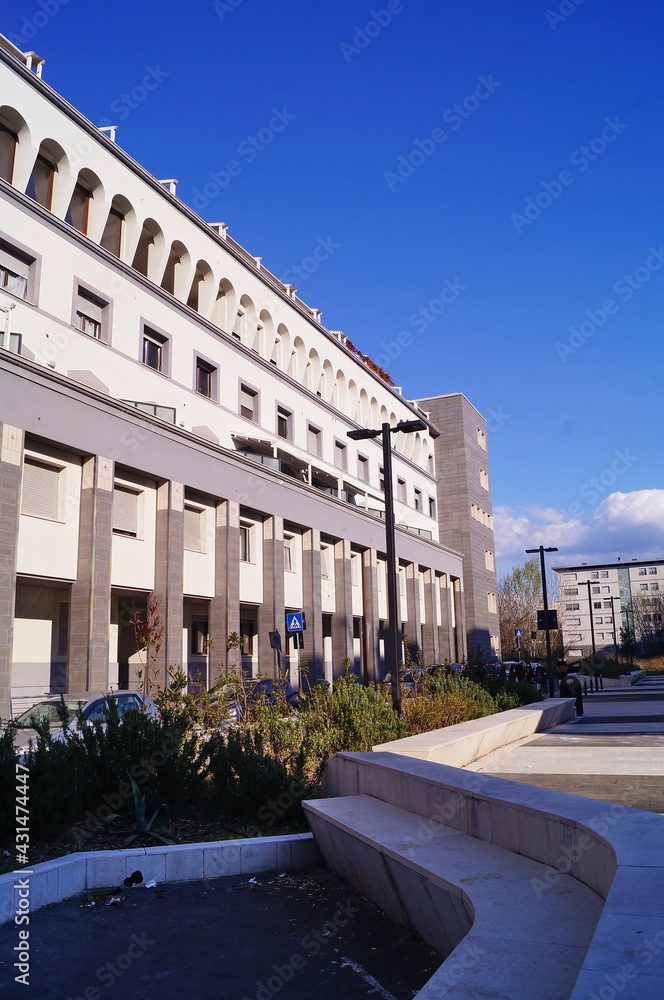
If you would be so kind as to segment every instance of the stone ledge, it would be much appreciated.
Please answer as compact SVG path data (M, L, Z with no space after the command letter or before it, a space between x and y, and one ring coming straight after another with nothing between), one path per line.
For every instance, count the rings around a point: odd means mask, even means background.
M204 879L227 875L251 874L264 871L298 869L320 864L320 855L311 833L270 837L180 845L169 845L113 851L76 853L34 866L28 874L18 871L0 875L0 925L14 919L21 899L19 881L28 881L30 913L84 891L122 884L125 878L139 867L146 882L155 879L158 883Z
M433 731L374 746L373 751L383 751L462 767L504 746L573 718L575 701L569 698L561 699L556 698L506 711Z
M664 816L527 785L416 758L386 753L339 754L328 763L325 775L326 796L371 796L412 814L412 837L419 838L443 825L536 861L555 871L530 887L541 896L564 874L580 881L605 901L592 941L581 961L581 970L572 989L558 995L555 1000L590 1000L593 988L600 997L602 987L620 994L622 1000L643 1000L664 996L664 864L661 847L664 842ZM418 997L427 1000L444 996L458 1000L479 996L463 971L464 938ZM504 972L498 969L492 997L529 998L542 995L539 981L527 972L526 955ZM539 973L545 982L564 956L548 943L548 929L535 920L529 942L536 945L543 959ZM463 972L451 989L442 972L457 963ZM509 922L512 902L508 895L496 912ZM365 858L363 879L371 872L370 860Z

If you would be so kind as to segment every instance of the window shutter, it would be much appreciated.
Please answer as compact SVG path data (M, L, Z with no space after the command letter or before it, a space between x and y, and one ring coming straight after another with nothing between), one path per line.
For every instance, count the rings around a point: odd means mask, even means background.
M30 262L20 258L0 244L0 267L8 270L27 280L29 276Z
M103 316L103 306L98 302L93 300L92 298L85 294L83 290L79 288L77 299L77 310L93 320L101 324Z
M138 499L139 495L137 492L115 484L113 499L113 531L133 536L137 536L138 518Z
M21 508L21 513L56 520L58 516L59 482L59 476L62 469L27 458L24 463Z
M201 526L202 512L196 508L184 506L184 548L191 551L202 552L201 535Z

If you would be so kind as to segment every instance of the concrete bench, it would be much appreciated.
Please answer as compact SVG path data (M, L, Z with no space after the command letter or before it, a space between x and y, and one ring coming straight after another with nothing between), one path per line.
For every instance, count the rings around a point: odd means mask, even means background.
M364 795L309 802L304 804L312 830L328 866L359 889L396 920L412 927L420 937L448 959L420 992L418 998L503 996L558 1000L569 995L579 973L603 906L601 897L579 881L550 867L480 840L440 823L426 823L412 813ZM546 892L536 893L537 885L547 886Z
M439 971L419 995L419 1000L439 998L535 1000L552 995L557 1000L658 1000L664 997L664 816L561 793L429 761L388 753L343 753L333 758L326 767L324 793L332 799L355 800L354 806L335 807L316 800L305 804L320 850L327 863L390 912L413 925L426 940L432 940L416 909L426 906L426 923L449 920L449 909L427 901L422 881L441 889L441 879L464 889L464 911L478 921L477 932L484 940L487 916L494 921L496 946L475 967L464 970L473 957L463 949L475 931L459 941ZM566 895L562 887L576 883L592 892L602 902L598 920L589 913L583 937L571 942L559 937L558 925L575 927L578 894L570 892L564 910L547 917L550 894L562 905ZM505 967L500 936L518 912L533 915L530 927L521 923L522 956ZM566 986L558 980L558 993L547 993L552 969L575 954L580 960ZM540 875L526 874L525 878L502 877L515 855L539 864ZM449 862L454 843L464 859L466 883L441 868L440 853ZM434 931L443 945L446 933L451 947L463 927L463 917L456 901L459 918L451 930ZM478 869L477 843L488 861L502 858L505 868ZM397 813L376 813L373 801L396 808ZM446 833L447 828L467 836L462 841ZM565 950L575 944L585 955ZM481 988L475 977L486 974ZM495 893L493 904L483 891ZM413 893L415 912L407 898Z
M575 711L575 701L571 698L557 698L522 706L481 718L374 746L373 751L386 751L462 767L508 744L552 727L574 717Z

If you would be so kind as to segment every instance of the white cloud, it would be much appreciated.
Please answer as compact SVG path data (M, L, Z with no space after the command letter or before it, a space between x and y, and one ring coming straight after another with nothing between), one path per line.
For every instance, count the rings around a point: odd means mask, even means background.
M568 511L536 506L525 507L517 510L507 507L497 507L494 512L494 524L497 558L504 561L523 562L525 548L535 548L541 544L557 547L559 551L552 560L552 565L558 564L597 561L615 561L618 554L624 562L634 558L664 557L664 489L651 489L626 493L616 492L605 498L589 518L572 517Z

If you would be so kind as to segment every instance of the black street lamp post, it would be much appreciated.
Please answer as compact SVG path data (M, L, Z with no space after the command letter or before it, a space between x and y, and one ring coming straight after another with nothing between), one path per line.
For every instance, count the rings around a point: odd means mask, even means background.
M384 477L386 548L387 564L388 630L385 658L391 681L392 704L397 715L401 715L401 695L399 671L399 653L401 637L396 557L395 522L392 468L391 434L397 432L407 432L424 431L428 428L424 421L416 419L399 423L392 427L389 422L384 422L380 429L365 429L347 432L348 437L355 440L382 437Z
M554 681L552 663L548 602L545 565L544 553L558 551L557 547L545 547L542 545L535 549L525 550L526 554L539 553L540 557L542 588L544 611L544 619L546 640L547 660L547 672L549 692L550 697L554 697Z

